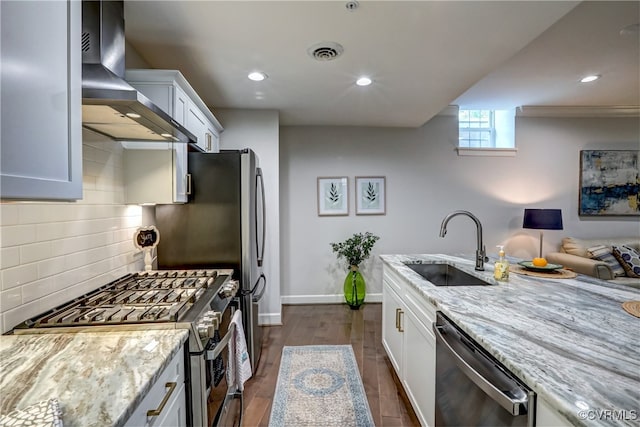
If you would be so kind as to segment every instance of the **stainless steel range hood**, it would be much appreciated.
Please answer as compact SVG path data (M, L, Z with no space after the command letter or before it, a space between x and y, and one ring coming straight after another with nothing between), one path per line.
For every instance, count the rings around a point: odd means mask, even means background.
M125 51L124 6L123 1L82 1L82 65L83 127L118 140L129 141L182 142L198 142L196 137L164 111L124 80L125 70Z

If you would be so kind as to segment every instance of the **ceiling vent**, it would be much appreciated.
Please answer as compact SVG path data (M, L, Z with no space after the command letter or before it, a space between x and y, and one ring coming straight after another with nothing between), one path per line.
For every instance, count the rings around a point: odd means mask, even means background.
M321 42L311 47L307 50L308 54L313 58L319 61L330 61L335 59L341 55L344 51L344 48L340 44L333 42Z

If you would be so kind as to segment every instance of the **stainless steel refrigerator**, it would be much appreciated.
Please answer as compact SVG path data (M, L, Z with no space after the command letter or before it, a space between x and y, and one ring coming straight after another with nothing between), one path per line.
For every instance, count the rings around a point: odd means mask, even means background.
M241 283L238 294L250 359L254 372L259 361L262 339L262 331L258 323L259 304L268 284L262 268L265 245L265 211L263 178L256 154L251 150L225 150L218 153L188 153L188 168L190 184L190 195L187 203L180 205L156 205L156 223L160 236L157 252L159 269L234 268L234 277Z

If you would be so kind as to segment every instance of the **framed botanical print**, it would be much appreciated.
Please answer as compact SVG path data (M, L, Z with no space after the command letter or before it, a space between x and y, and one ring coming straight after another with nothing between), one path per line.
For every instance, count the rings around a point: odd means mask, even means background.
M385 177L356 177L356 215L384 215L386 212L386 186Z
M317 192L318 216L333 216L348 215L348 177L317 177Z

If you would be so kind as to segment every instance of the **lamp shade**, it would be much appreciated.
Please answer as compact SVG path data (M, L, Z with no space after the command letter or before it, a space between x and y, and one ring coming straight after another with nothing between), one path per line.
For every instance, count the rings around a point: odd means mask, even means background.
M556 230L562 230L563 226L561 209L525 209L524 211L523 228L533 229Z

